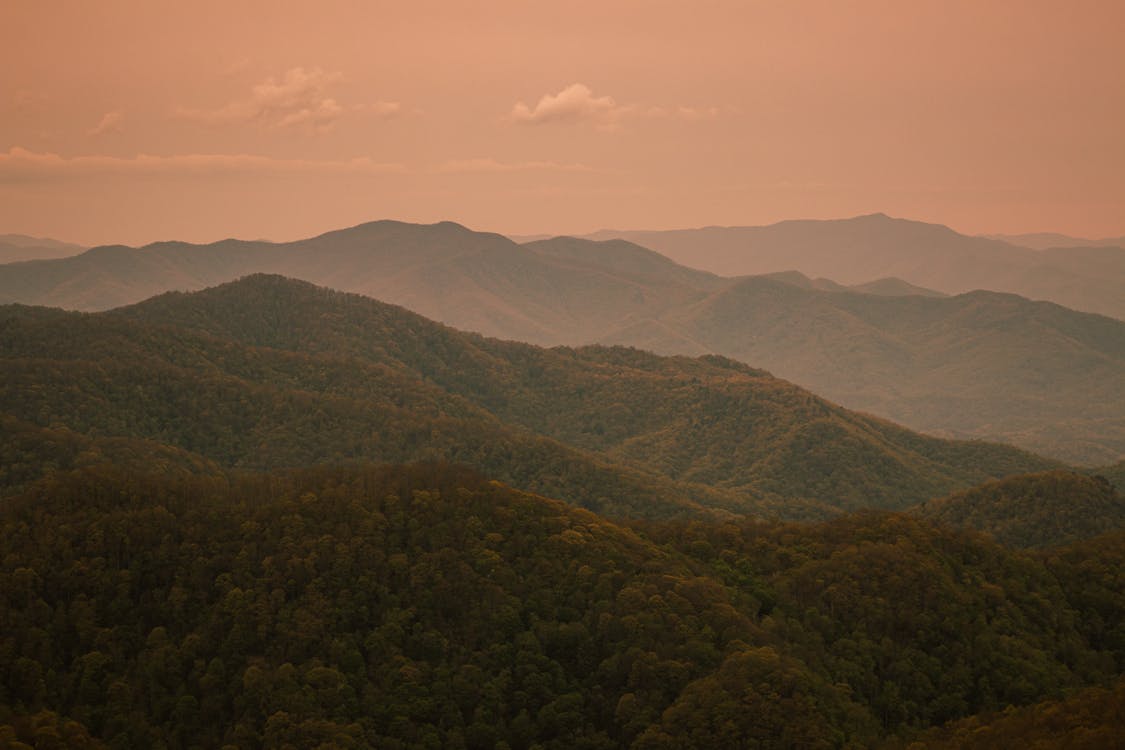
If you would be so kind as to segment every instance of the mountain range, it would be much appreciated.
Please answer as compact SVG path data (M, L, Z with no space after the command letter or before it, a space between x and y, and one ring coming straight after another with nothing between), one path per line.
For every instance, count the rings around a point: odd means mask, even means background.
M421 226L384 220L291 243L226 241L204 246L165 242L143 248L101 247L67 259L0 265L0 300L94 311L131 303L170 289L194 290L260 271L282 274L400 304L433 319L483 334L544 345L625 344L665 354L719 354L765 369L840 403L938 435L1004 441L1069 462L1106 465L1125 457L1125 323L1011 295L979 292L950 296L891 278L851 287L790 271L755 277L726 278L687 267L631 242L556 238L519 245L499 235L474 232L452 223Z
M768 373L720 356L662 356L627 347L539 347L458 331L399 307L275 275L257 274L200 291L165 293L130 306L93 314L19 305L0 306L0 741L16 747L144 746L574 748L838 747L946 747L986 735L999 746L1028 746L1078 735L1097 748L1118 734L1125 638L1123 501L1109 484L1008 446L932 438L835 405ZM799 293L875 298L854 292L827 292L763 277L752 281ZM910 295L917 305L959 299ZM572 253L599 244L568 241Z
M1007 446L924 437L883 420L847 411L766 373L720 357L662 357L634 349L597 347L547 349L460 333L397 307L275 276L258 275L193 294L165 294L133 307L92 315L8 305L0 315L0 347L7 376L0 388L0 411L24 426L33 454L41 431L64 428L90 439L135 439L231 467L267 469L323 463L436 459L462 462L519 487L568 500L609 515L664 516L708 512L811 519L859 507L900 508L999 476L1058 467L1055 463Z
M1038 252L996 239L963 235L945 226L873 214L840 220L792 220L765 226L710 227L664 231L602 231L586 236L590 239L626 239L659 252L676 261L726 276L734 276L796 270L810 276L821 276L849 285L889 276L948 294L982 290L1014 293L1032 299L1051 301L1070 308L1125 319L1125 247L1120 245L1090 246L1084 241L1072 247L1051 246Z
M40 238L19 234L0 234L0 264L31 260L53 259L73 256L85 251L85 247L48 238Z
M1125 247L1125 236L1096 239L1083 238L1057 233L1044 232L1043 233L1009 234L987 234L982 236L991 239L1002 241L1010 244L1037 250L1044 250L1052 248L1083 247Z

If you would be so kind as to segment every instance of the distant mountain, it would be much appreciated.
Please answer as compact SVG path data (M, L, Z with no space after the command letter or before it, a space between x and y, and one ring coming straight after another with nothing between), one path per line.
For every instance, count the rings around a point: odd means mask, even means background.
M16 302L93 311L129 304L168 290L192 291L254 273L275 273L399 304L460 328L545 344L587 343L606 331L606 323L657 312L723 284L717 276L679 266L653 252L622 242L604 246L567 239L522 247L499 235L474 232L450 222L424 226L383 220L287 244L228 240L203 246L169 242L136 249L117 246L95 248L79 256L65 260L0 267L0 302Z
M900 279L892 277L885 277L861 284L846 286L824 278L811 279L798 271L783 271L759 275L759 277L778 281L805 289L834 292L853 292L883 296L909 296L914 295L932 297L946 297L943 293L910 284Z
M725 278L679 265L655 252L629 242L555 238L518 245L499 235L474 232L451 223L424 226L376 221L290 244L229 241L203 246L167 242L140 249L107 246L64 260L0 266L0 299L93 310L134 302L170 289L196 290L263 269L378 298L459 328L542 345L623 344L666 354L719 354L762 367L844 405L940 435L1005 441L1070 462L1105 465L1125 458L1125 323L999 294L981 292L942 299L938 292L888 277L851 287L791 270L762 277ZM1073 256L1109 280L1117 273L1115 252L1086 247ZM1073 293L1080 294L1085 282L1078 280ZM1020 255L1037 253L1012 247Z
M727 276L770 273L795 269L810 276L823 276L846 285L865 283L871 279L892 276L916 285L954 295L979 289L1015 293L1033 299L1049 300L1074 309L1125 319L1125 247L1099 248L1098 261L1091 266L1090 257L1070 250L1043 254L994 239L962 235L945 226L905 220L876 214L840 220L816 221L808 220L784 221L770 226L720 227L664 231L627 231L605 230L587 236L591 239L625 239L660 252L677 262Z
M1108 246L1125 247L1125 236L1096 239L1079 238L1056 233L1009 234L989 234L981 236L1036 250L1043 250L1053 248L1086 247L1103 247Z
M1125 498L1103 479L1064 471L1053 471L994 480L977 487L956 493L946 498L924 502L912 510L923 517L951 525L987 532L1004 544L1020 547L1054 546L1090 538L1125 527Z
M884 416L913 428L950 436L998 439L1073 462L1104 465L1125 456L1125 322L1003 294L976 292L948 298L894 297L816 291L762 276L739 279L698 301L601 338L601 342L636 345L659 352L694 354L713 352L755 364L844 405Z
M711 511L808 518L859 507L900 508L999 476L1051 468L1057 464L1006 446L928 438L872 417L846 411L768 374L722 358L665 358L635 350L598 347L548 350L460 333L395 307L273 276L256 276L191 295L168 294L124 310L86 315L8 306L0 316L0 345L6 377L0 385L0 411L41 428L61 426L79 434L156 441L228 466L264 469L334 462L439 459L466 463L508 482L611 514L663 516Z
M38 238L20 234L0 234L0 264L31 260L40 260L61 258L76 255L84 251L86 247L47 238Z

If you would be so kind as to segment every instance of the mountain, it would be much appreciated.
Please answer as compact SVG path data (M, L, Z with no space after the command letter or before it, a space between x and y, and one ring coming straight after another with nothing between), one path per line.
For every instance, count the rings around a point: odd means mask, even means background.
M93 466L57 475L0 505L0 738L12 747L288 747L634 748L857 748L1015 706L1030 706L1119 678L1125 654L1125 597L1117 584L1125 553L1125 535L1107 536L1042 557L900 515L866 512L815 525L701 521L623 526L563 503L518 491L462 468L431 464L244 474L191 480ZM1093 726L1071 703L1068 722ZM1085 694L1087 708L1107 705L1097 692Z
M400 461L430 458L462 462L518 486L616 515L665 516L706 511L817 518L857 506L899 508L998 476L1052 468L1058 464L1006 446L925 437L879 419L847 411L766 373L720 357L664 357L624 348L547 349L460 333L396 307L278 277L256 276L193 294L168 293L131 308L94 315L9 306L0 316L0 349L8 376L0 386L0 411L40 427L63 426L80 434L150 440L187 450L226 466L262 469L356 460Z
M626 239L659 252L678 262L726 276L753 275L795 270L810 276L823 276L849 286L888 276L951 295L981 289L1018 294L1033 299L1049 300L1073 309L1125 319L1125 247L1099 247L1095 264L1075 247L1040 254L993 238L964 236L947 227L874 214L847 219L820 221L807 220L785 221L766 226L720 227L662 231L627 231L605 230L588 236L592 239Z
M1052 546L1089 538L1125 527L1125 498L1105 479L1061 471L1054 471L995 480L941 499L924 502L912 510L923 517L951 525L987 532L1004 544L1021 547Z
M1057 233L1030 233L1009 235L1005 234L989 234L984 237L1001 241L1018 246L1036 250L1044 250L1052 248L1090 247L1104 247L1108 246L1125 247L1125 236L1096 239L1079 238Z
M168 242L137 249L118 246L95 248L79 256L63 260L0 267L0 302L46 305L86 311L102 310L136 302L168 290L193 291L254 273L274 273L384 300L465 329L549 345L587 343L606 330L607 321L627 320L636 315L648 316L720 285L723 280L706 273L680 267L653 252L621 242L606 246L569 240L522 247L499 235L475 232L450 222L424 226L381 220L291 243L224 241L202 246Z
M20 234L0 234L0 264L31 260L37 260L61 258L76 255L84 251L86 247L47 238L38 238Z
M659 352L694 354L713 352L758 365L847 407L879 414L918 430L950 436L1002 440L1075 463L1104 464L1125 456L1125 322L1072 311L1050 303L1032 302L1013 295L977 292L947 298L887 297L806 289L768 277L749 277L735 281L691 304L603 337L601 341L639 346Z
M761 277L786 283L805 289L833 292L854 292L884 296L907 296L916 295L934 297L945 297L943 293L910 284L900 279L892 277L885 277L861 284L846 286L824 278L811 279L798 271L781 271L758 275Z
M718 354L766 369L849 408L862 410L941 436L1005 441L1061 460L1092 465L1111 463L1125 457L1125 323L1004 295L978 292L943 299L902 279L887 277L853 287L787 270L762 277L725 278L686 267L631 242L555 238L518 245L498 235L478 233L450 223L423 226L389 222L375 222L297 242L280 244L228 241L205 246L165 243L142 248L96 248L76 258L0 266L0 299L96 310L136 301L170 289L196 290L264 269L403 305L440 322L489 335L544 345L618 344L641 347L663 354ZM1107 280L1115 277L1116 254L1088 247L1078 257ZM1079 295L1086 281L1072 279ZM1010 247L1022 256L1037 253Z

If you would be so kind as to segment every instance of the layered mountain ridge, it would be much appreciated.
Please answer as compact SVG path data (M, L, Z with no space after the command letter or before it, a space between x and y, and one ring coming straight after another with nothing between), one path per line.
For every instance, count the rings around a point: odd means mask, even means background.
M665 516L714 511L810 519L857 507L899 508L998 476L1052 468L1058 464L1006 446L928 438L872 417L847 411L766 373L720 357L662 357L633 349L597 347L548 349L461 333L396 307L275 276L259 275L193 294L168 294L122 310L90 315L21 307L3 308L0 347L9 376L0 391L3 412L41 429L63 426L82 435L156 441L226 466L263 469L321 463L439 459L464 462L505 481L614 515Z
M725 278L684 266L645 248L620 240L600 242L558 237L520 246L499 235L473 232L451 222L422 226L384 220L291 243L225 241L205 246L165 242L140 249L103 246L73 258L0 266L0 299L93 310L134 302L169 289L194 290L258 271L278 273L400 304L433 319L483 334L544 345L625 344L665 354L719 354L759 366L845 405L939 435L1005 441L1070 462L1098 465L1119 461L1125 453L1125 323L1006 295L976 292L948 297L900 279L884 279L852 287L790 271L754 277ZM929 232L945 239L962 237L944 228ZM1021 257L1036 252L1008 246ZM1101 249L1086 250L1097 264ZM875 228L894 220L875 219Z

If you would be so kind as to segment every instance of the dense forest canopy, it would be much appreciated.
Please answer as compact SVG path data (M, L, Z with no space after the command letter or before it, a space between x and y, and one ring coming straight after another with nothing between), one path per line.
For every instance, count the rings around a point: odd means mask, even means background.
M391 306L277 277L258 276L196 294L173 294L110 313L82 314L16 306L0 308L0 739L0 747L32 748L636 748L948 746L969 736L1081 741L1112 735L1125 659L1125 539L1121 498L1107 479L1062 471L1058 464L1006 446L930 438L829 403L768 373L722 357L662 357L625 347L542 348L462 333Z
M180 479L124 473L103 467L75 470L5 502L1 517L0 690L10 737L45 727L49 734L98 737L110 746L236 747L709 748L752 742L761 747L867 747L883 738L908 737L944 721L1065 696L1086 685L1110 685L1125 666L1125 533L1043 553L1016 552L984 539L899 515L866 512L815 526L758 522L648 522L631 529L562 503L512 490L462 468L431 464Z

